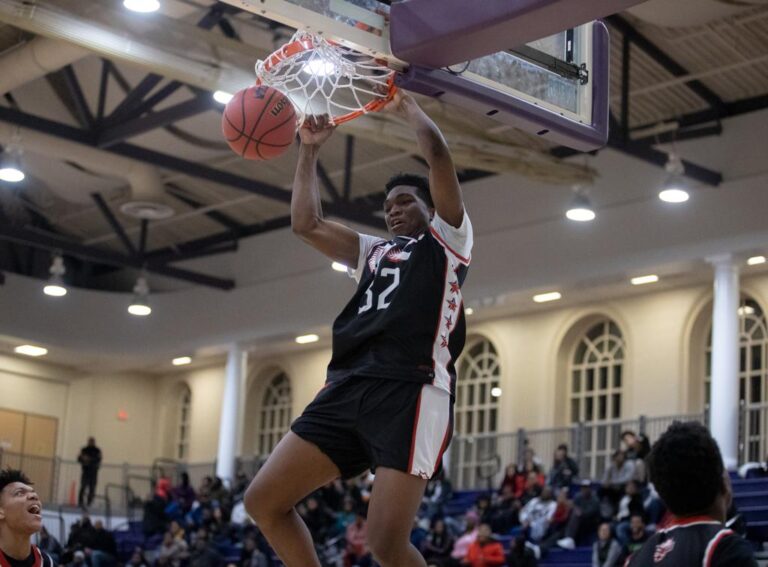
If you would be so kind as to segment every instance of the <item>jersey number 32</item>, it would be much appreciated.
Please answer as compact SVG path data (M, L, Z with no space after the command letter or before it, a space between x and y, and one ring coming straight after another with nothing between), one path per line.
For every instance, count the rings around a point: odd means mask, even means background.
M377 277L387 278L392 277L393 281L383 290L379 293L376 302L376 310L382 310L390 306L388 299L392 292L396 289L400 282L400 268L383 268ZM374 303L374 294L372 288L377 279L375 277L365 292L365 303L358 309L358 314L364 313L372 308Z

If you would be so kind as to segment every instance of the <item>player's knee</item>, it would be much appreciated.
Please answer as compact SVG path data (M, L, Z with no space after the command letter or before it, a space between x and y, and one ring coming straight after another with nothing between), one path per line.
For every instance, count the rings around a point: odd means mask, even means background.
M395 541L384 532L374 532L368 531L367 535L369 548L373 556L377 562L383 565L395 565L403 555L408 542L401 542Z
M244 505L247 512L252 519L261 527L269 523L271 517L274 513L273 507L270 496L271 491L256 477L251 483L245 493L244 498Z

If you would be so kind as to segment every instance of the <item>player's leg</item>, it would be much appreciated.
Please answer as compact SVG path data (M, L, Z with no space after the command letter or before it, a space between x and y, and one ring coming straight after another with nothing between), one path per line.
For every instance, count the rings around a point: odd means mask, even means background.
M320 567L311 536L305 524L294 508L295 504L313 491L339 477L339 469L318 447L289 431L278 444L247 489L244 500L246 508L286 567Z
M384 567L427 567L423 555L409 542L415 516L422 500L427 480L395 469L379 467L376 472L368 513L368 544L375 559Z

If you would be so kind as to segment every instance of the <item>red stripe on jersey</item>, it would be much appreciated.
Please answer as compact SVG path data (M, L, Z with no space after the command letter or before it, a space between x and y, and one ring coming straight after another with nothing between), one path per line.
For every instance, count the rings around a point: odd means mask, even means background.
M436 231L434 228L430 227L430 231L435 238L445 249L449 251L458 259L465 265L469 265L470 259L464 257L451 248Z
M443 455L447 448L449 436L452 428L452 421L450 417L448 422L439 453L432 471L438 471L438 466L441 462Z
M724 529L719 532L709 543L706 550L704 562L702 567L710 567L713 555L718 545L723 538L734 533L733 531L728 529Z
M412 431L412 440L410 450L408 466L408 472L412 471L414 455L416 446L416 439L419 420L421 402L422 396L421 390L418 398L416 410L414 420Z
M669 523L667 527L672 527L685 526L696 523L721 523L716 520L710 516L702 515L696 515L698 516L678 517L674 517Z
M36 546L32 545L31 548L31 552L34 556L34 560L33 567L42 567L43 562L41 553ZM0 549L0 567L11 567L9 562L5 554Z

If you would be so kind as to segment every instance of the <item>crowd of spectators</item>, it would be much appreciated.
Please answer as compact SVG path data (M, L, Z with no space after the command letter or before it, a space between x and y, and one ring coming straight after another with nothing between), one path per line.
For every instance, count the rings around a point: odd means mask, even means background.
M428 483L420 511L413 525L411 542L421 550L430 567L533 567L554 548L574 549L577 545L593 545L593 567L614 567L646 540L664 513L661 502L647 481L643 459L649 450L648 440L629 431L622 435L623 450L616 451L598 483L582 476L566 445L559 446L547 471L532 447L526 447L519 464L509 464L498 490L482 493L468 510L458 515L446 514L446 505L452 498L452 484L442 474ZM143 530L147 541L146 549L137 548L131 553L119 552L112 534L98 521L92 523L86 515L73 527L64 548L45 532L40 545L62 564L80 567L115 567L122 563L136 567L269 567L277 563L264 537L246 515L242 501L249 479L241 472L228 488L219 478L207 477L195 489L184 472L175 484L161 471L155 480L153 496L144 504ZM336 567L375 566L367 545L366 513L374 476L365 475L349 481L336 480L314 493L296 507L313 537L322 564Z

